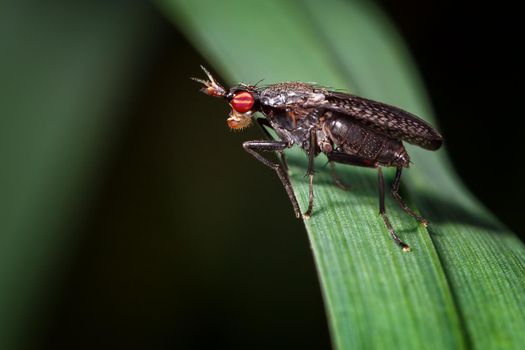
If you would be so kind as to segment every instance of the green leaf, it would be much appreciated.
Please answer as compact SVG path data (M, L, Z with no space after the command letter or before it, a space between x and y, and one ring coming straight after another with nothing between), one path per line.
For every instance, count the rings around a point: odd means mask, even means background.
M0 21L3 29L0 33L0 74L2 81L0 87L0 136L2 167L0 175L0 232L0 349L28 349L35 341L36 325L46 317L48 303L58 300L54 289L70 264L70 253L76 246L74 236L69 234L93 196L92 184L97 182L111 149L120 109L128 96L144 65L144 53L150 44L148 40L155 37L154 29L148 29L152 22L148 6L139 2L122 7L120 2L98 0L81 4L64 1L55 1L50 4L37 1L9 1L0 3Z
M523 244L479 204L461 183L453 171L444 149L434 153L408 146L414 164L404 175L405 196L410 206L420 211L431 223L428 228L421 227L390 200L386 204L393 225L414 250L405 254L392 241L378 213L377 176L374 170L339 166L340 176L354 188L347 193L334 186L328 170L323 168L324 159L317 159L314 215L306 224L320 278L334 345L339 349L362 348L378 349L393 348L399 349L520 348L525 341L525 250ZM269 0L253 2L239 1L199 1L165 0L159 2L161 7L213 65L231 83L242 81L249 83L264 78L266 83L285 81L311 81L336 88L344 88L357 94L399 106L435 123L424 89L411 60L393 27L376 7L365 1L310 1L300 2ZM295 150L287 153L291 166L291 178L303 210L308 198L308 184L304 176L306 158L302 152Z

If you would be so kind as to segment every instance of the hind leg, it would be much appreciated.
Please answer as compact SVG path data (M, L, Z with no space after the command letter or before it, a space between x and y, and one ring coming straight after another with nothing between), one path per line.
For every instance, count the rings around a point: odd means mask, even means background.
M392 195L397 202L404 211L426 227L428 226L428 221L424 218L417 214L411 209L408 207L402 198L399 193L400 180L402 172L402 167L397 167L396 173L392 187L391 192Z

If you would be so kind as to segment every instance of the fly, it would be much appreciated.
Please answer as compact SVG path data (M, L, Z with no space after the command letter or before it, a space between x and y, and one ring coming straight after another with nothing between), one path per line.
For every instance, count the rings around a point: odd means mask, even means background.
M313 210L313 200L314 158L321 153L327 156L335 182L340 187L345 187L335 173L334 162L377 169L379 186L379 212L393 240L405 251L410 251L410 247L398 237L386 214L385 205L385 187L382 167L396 167L396 172L391 191L393 197L404 211L426 227L429 222L409 208L399 194L400 181L403 168L409 167L410 158L404 146L403 140L429 150L437 150L442 144L443 138L433 127L415 115L393 106L345 93L333 91L307 83L297 82L284 82L261 87L252 85L240 84L227 90L220 85L205 68L201 67L209 80L192 78L205 86L200 90L208 95L225 99L232 108L227 121L228 126L233 129L242 129L251 125L254 121L260 125L268 140L245 141L242 147L256 159L276 172L282 183L292 204L297 217L301 218L301 212L289 179L284 150L296 145L305 150L308 157L307 174L309 178L309 201L307 210L302 216L306 219L310 218ZM268 151L280 154L280 162L271 161L260 154ZM275 130L279 140L274 140L266 128ZM254 118L256 112L262 113L263 118Z

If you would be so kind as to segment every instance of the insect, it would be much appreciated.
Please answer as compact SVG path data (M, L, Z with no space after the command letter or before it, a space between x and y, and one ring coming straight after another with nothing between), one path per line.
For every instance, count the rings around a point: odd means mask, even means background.
M346 93L331 91L313 84L298 82L286 82L263 86L240 84L227 90L219 84L207 70L201 66L209 80L191 78L205 86L200 90L208 95L225 99L232 108L226 123L233 129L242 129L251 125L254 120L259 124L266 136L266 140L247 141L243 143L243 148L256 159L276 172L282 183L292 204L297 217L301 218L301 212L288 176L287 165L283 151L295 145L305 150L308 158L307 174L309 179L309 205L303 216L306 220L312 215L314 196L313 188L314 172L314 158L321 153L327 156L336 185L345 188L335 173L334 162L377 169L379 186L379 212L393 240L405 251L410 251L410 247L398 237L388 218L385 208L385 187L382 167L396 167L396 172L390 193L403 210L426 227L429 222L409 208L399 194L400 181L403 168L409 167L410 159L402 140L429 150L437 150L442 144L443 138L433 127L414 115L399 108ZM280 162L271 161L260 154L268 151L280 154ZM275 141L267 129L273 129L280 139ZM263 118L257 118L253 116L257 112L262 112Z

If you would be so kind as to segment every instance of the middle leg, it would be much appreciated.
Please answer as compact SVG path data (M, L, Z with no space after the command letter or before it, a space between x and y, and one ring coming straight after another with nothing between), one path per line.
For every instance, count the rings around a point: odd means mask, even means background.
M309 139L308 162L307 174L306 174L309 178L309 202L307 211L302 215L306 219L310 219L313 209L313 204L314 196L313 189L314 167L314 159L316 155L316 131L312 128L310 131Z
M350 186L344 183L341 179L337 173L334 161L329 161L329 164L331 172L332 177L337 186L343 190L347 191L350 190Z

